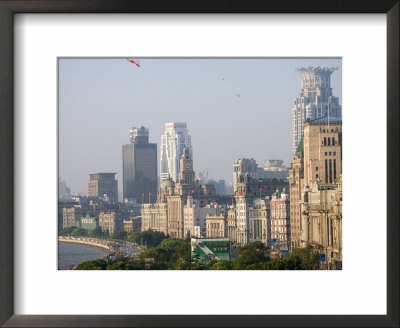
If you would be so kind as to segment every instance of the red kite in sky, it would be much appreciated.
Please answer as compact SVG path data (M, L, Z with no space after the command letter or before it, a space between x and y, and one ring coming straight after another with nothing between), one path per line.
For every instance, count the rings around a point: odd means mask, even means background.
M131 63L135 64L136 66L140 67L140 62L137 60L132 59L128 58L127 60Z

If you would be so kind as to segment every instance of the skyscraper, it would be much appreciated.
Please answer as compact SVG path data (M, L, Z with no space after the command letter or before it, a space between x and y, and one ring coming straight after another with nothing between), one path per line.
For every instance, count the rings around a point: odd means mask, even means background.
M295 70L301 75L301 86L300 97L294 100L294 105L292 109L292 150L294 155L303 134L303 126L306 121L316 119L324 116L342 119L341 106L339 103L339 98L332 95L332 89L330 86L330 76L338 68L330 67L309 67L307 68L300 68Z
M165 124L165 128L164 133L161 137L160 156L160 183L161 183L167 180L169 175L174 182L179 182L180 159L183 153L184 148L187 148L191 156L193 156L191 142L191 136L189 135L186 123L179 123L171 122Z
M146 202L155 202L157 191L157 144L153 143L149 143L149 130L142 126L141 128L134 128L130 129L130 144L122 145L123 157L123 196L124 200L135 200L139 203Z

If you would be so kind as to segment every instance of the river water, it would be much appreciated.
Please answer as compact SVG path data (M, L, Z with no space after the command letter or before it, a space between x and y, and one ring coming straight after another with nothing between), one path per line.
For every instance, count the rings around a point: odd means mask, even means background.
M72 266L76 266L81 263L85 261L93 260L104 257L107 253L99 248L90 247L79 244L68 243L58 242L58 269L63 270L71 268Z
M104 257L104 255L110 253L100 248L79 244L59 242L58 245L58 270L64 270L69 269L80 264L85 261L93 260ZM123 243L116 249L122 248L125 255L133 256L140 252L140 251L136 246L131 243Z

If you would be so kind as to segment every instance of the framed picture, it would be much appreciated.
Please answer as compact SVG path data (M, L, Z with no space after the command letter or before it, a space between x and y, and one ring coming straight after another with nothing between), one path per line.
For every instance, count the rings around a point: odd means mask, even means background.
M74 3L63 1L1 1L1 48L10 50L0 52L3 69L0 93L2 113L1 130L1 179L4 183L0 196L4 211L0 222L2 266L1 275L0 322L6 326L225 326L398 326L398 186L398 83L399 1L338 4L334 1L303 3L297 1L275 2L262 4L237 2L214 6L194 3L189 7L177 4L101 1ZM185 272L179 271L146 271L104 272L57 270L56 209L58 180L57 156L64 156L60 132L66 113L59 111L65 85L64 74L69 74L70 87L85 93L84 83L94 83L86 64L79 67L65 65L79 57L85 62L92 58L99 65L110 59L116 62L115 71L123 64L132 69L151 61L158 64L173 57L222 60L229 57L239 65L240 60L260 61L274 58L278 60L340 58L343 75L344 179L343 270L318 272L252 271ZM185 148L180 180L190 179L193 165L189 148ZM359 162L373 148L370 159L379 177L371 184L371 171ZM69 98L76 110L84 110L85 97L74 92ZM77 112L68 119L79 123L73 129L87 129L89 124ZM79 228L91 228L88 215L79 219ZM153 13L203 13L203 15L147 15ZM231 89L234 101L245 98L239 91ZM310 14L357 13L358 16L315 15ZM64 13L108 13L108 15L68 15ZM228 77L220 75L218 83L231 83ZM209 13L242 13L238 15L213 16ZM143 136L140 131L132 130L132 138ZM63 15L30 15L30 13L58 13ZM95 181L100 172L88 172ZM108 202L109 192L98 195ZM99 132L96 137L101 140L107 134ZM69 165L79 162L79 158L72 158ZM192 186L188 192L196 194L196 188ZM234 118L230 117L226 123L231 126ZM215 254L221 251L210 245ZM148 192L148 203L154 202ZM174 83L172 77L165 83ZM105 104L99 100L98 108ZM301 83L318 83L310 80ZM110 87L105 85L104 94ZM380 15L358 15L363 13Z

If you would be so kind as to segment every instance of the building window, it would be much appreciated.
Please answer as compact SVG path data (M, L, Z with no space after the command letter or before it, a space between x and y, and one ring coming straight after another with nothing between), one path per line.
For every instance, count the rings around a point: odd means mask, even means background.
M328 137L328 146L330 146L330 139L332 138Z
M334 170L334 180L336 180L336 159L332 160L335 162L333 162Z
M335 144L335 139L336 138L332 137L332 146L336 145Z
M324 141L323 144L326 145L326 137L324 137Z
M325 161L325 182L328 183L328 167L327 163L328 161L326 158Z
M317 172L319 168L318 167L317 165L315 168L315 169Z

